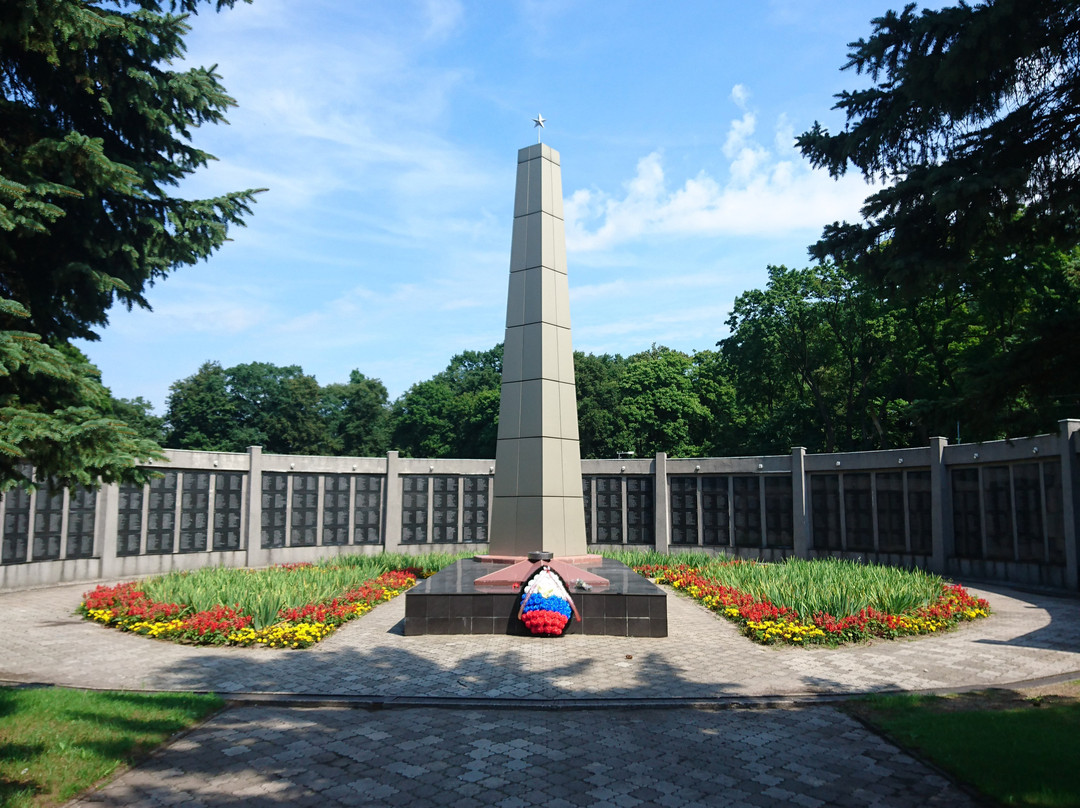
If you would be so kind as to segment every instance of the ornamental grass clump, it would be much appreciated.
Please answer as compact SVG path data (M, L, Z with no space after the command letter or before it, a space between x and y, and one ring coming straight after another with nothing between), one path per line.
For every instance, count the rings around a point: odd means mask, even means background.
M710 609L739 624L745 635L761 643L830 644L935 633L951 628L961 622L988 616L990 611L987 601L975 598L958 585L946 583L938 576L923 572L834 559L807 561L793 558L777 565L723 558L704 557L698 564L635 564L638 571L689 595Z
M304 648L320 641L346 622L370 611L377 604L391 599L456 558L446 554L418 559L401 555L343 556L318 563L285 564L262 570L212 568L172 574L110 587L100 586L85 595L79 610L88 619L149 637L203 645L229 645Z
M732 587L795 613L805 621L820 613L842 617L856 614L865 609L872 609L889 614L901 614L929 604L940 595L944 582L939 576L916 570L908 570L833 558L812 560L790 558L779 564L745 563L713 563L703 567L703 574L720 584Z

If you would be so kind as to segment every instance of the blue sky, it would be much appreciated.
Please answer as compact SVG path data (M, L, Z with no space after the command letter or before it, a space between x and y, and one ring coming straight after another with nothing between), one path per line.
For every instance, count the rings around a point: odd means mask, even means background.
M715 347L737 294L764 285L768 264L807 265L806 249L834 219L855 219L868 189L857 176L835 181L808 166L792 144L817 119L836 129L843 121L831 108L834 94L865 82L851 71L840 73L850 41L870 33L870 19L900 3L846 0L693 1L482 0L257 0L220 14L206 12L192 20L189 61L217 67L237 106L228 125L195 130L195 143L219 158L182 188L187 196L207 196L250 187L267 187L247 224L209 261L180 269L148 291L154 312L113 310L100 342L81 344L117 397L146 397L163 411L170 383L193 374L203 362L298 364L322 384L345 381L353 368L385 382L392 398L444 368L454 353L491 348L503 335L517 149L537 141L531 118L544 114L544 141L561 152L575 350L629 355L657 343L690 352Z

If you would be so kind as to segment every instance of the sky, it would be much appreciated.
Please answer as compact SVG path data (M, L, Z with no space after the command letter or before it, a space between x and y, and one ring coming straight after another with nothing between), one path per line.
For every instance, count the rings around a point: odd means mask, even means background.
M179 193L195 199L248 188L265 188L246 223L208 261L180 268L147 291L153 311L114 308L98 342L80 343L116 397L144 397L163 414L170 386L212 359L226 367L255 361L300 366L322 384L346 381L353 368L386 384L391 400L445 368L452 356L465 350L487 350L503 340L517 149L538 141L533 119L543 114L542 140L561 153L574 349L628 356L658 344L689 352L715 348L737 295L766 285L768 265L807 266L807 248L833 220L858 220L862 200L873 190L856 174L836 180L807 164L793 144L817 120L835 131L844 125L833 95L868 83L852 71L841 72L850 42L870 34L871 19L901 4L871 0L672 0L353 0L258 0L192 18L187 60L214 66L237 104L224 124L193 130L193 142L218 158L183 184Z

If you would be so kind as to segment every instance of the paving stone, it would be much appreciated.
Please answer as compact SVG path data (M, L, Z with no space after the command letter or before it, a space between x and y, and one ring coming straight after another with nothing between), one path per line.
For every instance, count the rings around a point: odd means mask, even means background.
M267 802L337 806L386 804L489 805L659 805L663 806L792 804L810 808L825 804L917 806L939 801L954 808L973 805L963 792L831 707L718 711L680 708L651 712L645 722L634 711L569 711L542 714L553 744L570 738L582 743L601 726L612 746L568 747L565 761L555 761L538 743L528 772L507 768L520 759L490 754L475 768L432 780L426 762L416 762L412 740L419 725L425 734L441 732L445 749L465 761L474 744L456 732L462 718L460 711L417 708L367 713L362 711L245 706L228 709L137 768L123 774L103 789L71 805L168 805L196 801L215 806L239 796L248 804ZM311 747L324 751L351 726L381 726L384 765L376 768L336 754L338 766L297 767L283 758L300 733ZM259 730L280 751L272 766L235 771L223 751L228 746L219 730L222 723ZM525 710L468 711L483 718L490 747L510 750L537 721L537 713ZM786 740L769 751L771 765L764 772L734 763L725 752L762 733ZM687 732L697 740L678 755L654 755L629 774L624 759L636 750L670 749L673 744L686 744ZM877 761L877 776L867 779L852 771L851 762L861 757ZM299 713L314 720L299 723L282 720Z
M383 605L310 650L196 648L156 642L84 622L72 614L86 585L67 586L0 595L0 605L12 646L0 661L0 679L96 687L316 694L324 696L434 696L555 699L595 697L612 698L787 696L803 694L1001 685L1020 680L1080 671L1080 603L1073 599L1023 594L1001 587L979 593L989 599L996 614L943 635L835 649L762 647L749 643L733 626L681 596L669 595L669 638L627 638L575 635L544 643L524 636L404 637L398 627L404 614L404 597ZM341 669L365 671L363 676L341 676ZM459 683L467 675L469 688Z
M1080 601L1021 593L1001 587L978 593L990 600L995 615L943 635L835 649L766 647L751 644L730 624L681 596L669 596L669 638L572 636L544 642L521 636L403 637L404 597L385 604L310 650L199 648L156 642L89 624L72 615L86 585L0 594L9 645L0 661L0 680L121 689L208 690L224 693L308 694L323 697L446 697L479 699L468 709L401 708L378 711L247 706L228 709L74 806L256 805L447 805L568 806L600 803L670 805L972 805L953 785L833 708L707 710L687 708L623 710L623 699L773 697L1008 684L1019 680L1080 672ZM552 701L606 698L611 710L549 710ZM524 699L539 709L490 709L487 699Z

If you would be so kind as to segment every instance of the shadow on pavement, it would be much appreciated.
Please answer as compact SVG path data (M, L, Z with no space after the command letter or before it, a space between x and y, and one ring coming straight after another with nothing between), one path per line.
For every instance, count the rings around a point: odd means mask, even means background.
M1013 646L1048 650L1077 652L1080 648L1080 597L1060 596L1039 592L1022 592L1016 589L980 583L976 588L980 591L1015 600L1022 594L1023 599L1019 607L1022 613L1029 611L1045 611L1049 618L1048 622L1038 628L1007 639L983 638L974 641L981 644Z
M338 695L356 700L392 701L409 699L550 702L579 699L612 701L674 698L702 688L702 684L687 680L680 669L659 652L607 656L606 660L575 658L545 666L543 670L528 670L528 661L536 649L511 649L454 656L452 668L434 659L402 648L381 647L370 652L346 647L314 654L269 652L264 659L235 659L226 653L201 655L184 661L169 670L170 688L184 690L214 690L227 698L230 692L283 693L331 697ZM702 692L702 696L740 695L740 682L709 682L710 695ZM612 663L620 667L618 680L606 687L595 682ZM558 656L557 639L527 639L523 642L555 644L555 649L543 649Z

